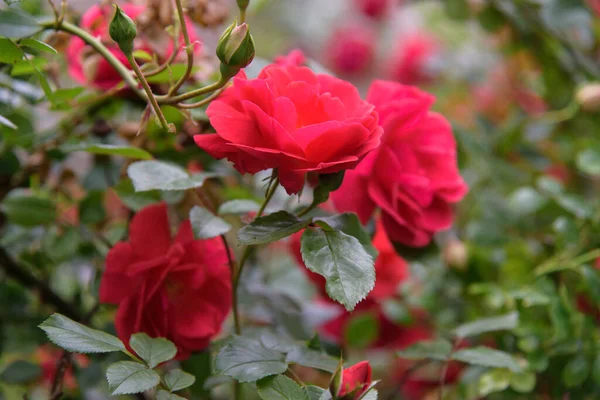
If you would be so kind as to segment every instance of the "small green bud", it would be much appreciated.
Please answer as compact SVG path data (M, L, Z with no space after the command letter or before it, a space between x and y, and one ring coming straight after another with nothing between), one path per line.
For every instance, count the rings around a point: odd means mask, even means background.
M231 70L240 69L245 67L251 63L255 54L255 48L254 41L249 32L248 26L244 23L240 25L235 22L228 27L222 35L218 42L216 50L217 55L222 64L226 66Z
M121 50L126 54L132 54L134 47L134 40L137 35L137 30L134 21L117 5L115 5L115 14L109 26L109 32L110 36L118 45Z
M329 391L333 399L337 398L340 392L343 380L343 361L344 360L340 359L337 367L331 378L329 386Z

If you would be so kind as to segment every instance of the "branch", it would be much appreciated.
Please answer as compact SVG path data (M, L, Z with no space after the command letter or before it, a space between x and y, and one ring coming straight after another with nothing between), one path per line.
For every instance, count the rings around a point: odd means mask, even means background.
M29 289L38 291L43 302L53 306L57 311L74 320L81 321L85 318L74 306L70 304L58 295L43 281L39 279L16 263L4 248L0 246L0 268L5 271L6 275L18 282L23 286Z

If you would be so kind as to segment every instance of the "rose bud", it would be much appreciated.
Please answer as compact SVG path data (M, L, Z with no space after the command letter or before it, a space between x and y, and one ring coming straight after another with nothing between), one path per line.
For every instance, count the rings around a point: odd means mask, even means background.
M255 48L254 41L249 32L247 24L238 25L235 21L222 35L217 44L216 53L222 65L222 72L225 74L224 70L230 73L232 77L240 69L245 67L251 63L255 54Z
M465 269L467 265L468 261L468 249L462 241L454 239L448 242L443 251L443 258L447 265L451 267L461 271Z
M134 48L134 40L137 35L137 29L133 20L117 5L115 5L115 14L109 26L109 33L111 38L117 43L119 47L126 55L132 53Z
M585 111L596 111L600 110L600 83L590 83L583 86L577 91L576 96L577 101Z

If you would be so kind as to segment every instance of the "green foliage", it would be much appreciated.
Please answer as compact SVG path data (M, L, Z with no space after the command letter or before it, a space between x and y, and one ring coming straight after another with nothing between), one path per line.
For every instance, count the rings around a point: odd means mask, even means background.
M122 361L110 365L107 370L106 376L112 396L113 395L140 393L153 388L158 385L160 381L160 375L146 366L136 362L128 361Z
M278 212L257 218L251 223L241 228L238 232L238 239L242 244L251 245L266 244L274 242L284 238L302 230L312 223L311 219L303 220L285 211L278 211Z
M199 206L194 206L190 211L190 220L194 234L197 239L204 239L213 238L226 233L231 229L231 225L204 208Z
M296 383L291 379L282 375L276 375L261 379L257 383L258 392L262 400L310 400L307 391Z
M10 38L16 39L30 36L38 32L39 28L36 20L27 14L10 8L8 9L0 9L0 36Z
M38 326L47 333L49 339L58 346L66 350L81 353L102 353L118 351L125 351L125 347L121 341L117 338L104 332L89 328L62 315L58 314L54 314Z
M94 143L86 143L82 142L75 145L66 145L59 148L63 151L67 152L82 151L97 154L121 156L129 158L147 160L152 159L152 155L144 150L137 147ZM53 97L57 98L56 91Z
M193 385L195 381L195 377L194 376L179 369L175 369L169 371L164 377L165 384L170 391L172 392L181 390Z
M40 378L42 371L40 366L24 360L18 360L11 363L5 368L4 368L0 374L0 382L11 384L25 384L33 382Z
M327 282L326 288L329 296L343 305L350 311L373 289L375 281L374 261L356 238L338 230L317 228L315 229L307 229L301 237L301 250L304 263L308 269L324 277Z
M425 341L416 343L398 352L397 355L402 358L417 360L426 359L438 360L441 361L448 360L452 350L452 345L449 341L442 339L431 341Z
M201 187L206 179L217 176L216 174L210 173L197 173L191 176L184 170L178 166L160 161L151 160L135 162L128 167L127 173L132 182L136 192L140 192L152 190L160 190L167 191L191 189Z
M154 368L162 363L170 360L176 356L177 349L173 343L166 339L162 338L151 338L144 333L138 333L131 336L129 344L136 354L145 361L149 368Z
M522 369L517 360L508 353L490 348L481 346L459 350L452 354L452 359L469 364L498 368L507 368L515 372L520 372Z
M287 370L287 364L285 361L285 357L282 353L263 347L261 343L255 340L240 336L233 336L229 342L220 350L215 360L215 366L216 372L229 376L241 382L253 382L265 377L282 373Z
M236 199L225 202L220 206L218 210L218 214L223 215L231 214L238 215L244 215L251 212L257 212L261 206L253 200L241 199Z

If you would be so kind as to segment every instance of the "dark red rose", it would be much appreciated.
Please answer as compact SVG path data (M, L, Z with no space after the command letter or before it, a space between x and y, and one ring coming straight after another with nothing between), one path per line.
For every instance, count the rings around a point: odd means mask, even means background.
M422 32L417 32L406 36L398 40L398 46L392 56L390 63L390 77L395 80L401 83L411 85L415 85L428 83L432 81L435 75L435 64L437 55L439 50L439 46L436 40L427 34Z
M368 361L362 361L352 366L343 369L341 386L338 393L338 397L345 400L352 400L359 399L362 394L364 394L371 384L372 382L372 370Z
M213 337L218 334L231 306L231 286L226 251L220 239L195 240L189 220L183 222L174 238L172 238L166 204L159 204L146 207L135 215L131 222L129 230L129 241L117 243L107 255L106 266L100 285L100 302L119 305L115 323L118 336L127 344L132 333L143 332L152 337L164 337L174 342L178 349L178 359L187 358L191 352L205 349Z
M79 37L73 36L70 41L67 50L68 71L72 78L81 84L86 85L102 90L107 90L113 88L123 80L118 72L99 54ZM123 64L129 68L129 62L116 43L109 36L108 28L115 9L108 5L94 5L85 12L81 19L80 26L105 44L109 51ZM146 35L144 30L138 29L138 35L134 43L134 50L142 50L152 55L156 55L160 61L164 61L175 51L181 52L184 42L182 37L180 37L178 48L174 50L173 41L154 33ZM146 10L146 6L141 4L123 3L120 8L134 21L140 18ZM190 20L186 19L190 40L195 43L195 53L200 55L199 39L192 25ZM160 30L162 34L166 35L161 28ZM138 60L141 64L144 60Z
M336 72L343 75L354 75L359 74L365 71L373 61L374 53L375 34L370 29L362 25L354 24L340 27L334 30L326 47L326 56L332 69Z
M447 119L429 110L435 98L416 88L387 81L375 81L369 91L368 100L376 105L384 132L381 146L366 157L355 170L346 172L342 187L331 195L337 210L356 212L363 223L369 220L376 208L381 208L383 225L390 239L409 246L420 247L428 244L434 233L449 228L453 221L453 212L451 204L463 199L468 189L459 172L457 165L456 143Z
M262 70L257 79L246 79L243 72L233 79L233 85L227 88L206 110L216 134L195 135L196 144L217 159L228 158L239 172L253 174L262 170L277 168L280 182L289 194L297 193L303 188L306 173L332 173L355 167L368 153L379 145L382 132L378 124L378 117L372 105L362 100L356 88L348 82L323 74L316 74L307 67L273 64Z

